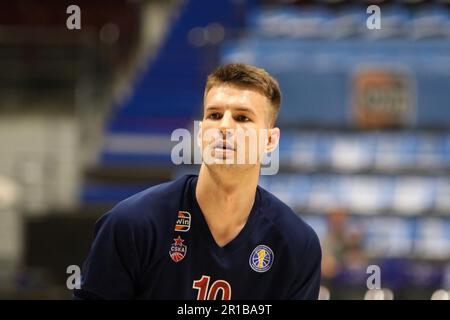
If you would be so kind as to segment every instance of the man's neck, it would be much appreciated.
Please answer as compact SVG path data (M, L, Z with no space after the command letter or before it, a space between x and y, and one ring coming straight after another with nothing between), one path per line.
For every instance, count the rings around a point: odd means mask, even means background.
M254 168L239 172L235 172L231 169L219 170L212 170L203 164L200 171L196 189L196 198L207 222L211 232L216 241L220 245L224 245L233 239L245 225L254 203L259 176L259 168Z

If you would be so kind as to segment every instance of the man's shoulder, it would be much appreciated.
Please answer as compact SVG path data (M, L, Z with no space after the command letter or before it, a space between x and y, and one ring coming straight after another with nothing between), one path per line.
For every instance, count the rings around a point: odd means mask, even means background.
M168 216L167 212L176 212L180 202L182 199L184 190L187 182L192 176L190 175L186 175L177 179L152 186L119 202L105 215L114 220L140 223L166 217Z
M261 193L262 201L261 205L265 218L269 220L285 240L289 246L295 246L298 250L298 246L304 246L304 250L311 246L316 247L320 246L318 238L316 233L312 227L304 221L304 219L286 204L270 192L260 187L258 187Z

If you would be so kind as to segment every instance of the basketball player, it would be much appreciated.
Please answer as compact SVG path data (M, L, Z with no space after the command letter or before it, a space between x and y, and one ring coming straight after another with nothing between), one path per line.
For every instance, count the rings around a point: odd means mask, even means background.
M269 192L258 186L261 154L272 152L277 146L281 130L274 125L281 102L281 94L278 83L265 70L242 64L228 64L220 67L208 77L204 94L204 115L200 127L198 140L204 155L209 154L209 161L203 161L199 175L186 175L176 180L152 187L121 202L96 222L94 241L82 271L81 289L74 291L75 298L83 299L223 299L317 299L320 285L321 249L316 233L291 209ZM256 132L259 137L265 131L264 142L258 145L258 157L255 163L248 162L249 152L245 152L244 163L236 162L239 145L235 130ZM220 139L207 139L206 131L218 133ZM239 142L247 148L250 139Z

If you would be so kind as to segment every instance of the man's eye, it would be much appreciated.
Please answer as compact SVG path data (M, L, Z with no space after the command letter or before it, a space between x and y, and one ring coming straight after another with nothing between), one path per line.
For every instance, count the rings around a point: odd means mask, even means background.
M208 118L213 119L211 120L216 120L220 119L220 114L218 113L212 113L214 114L210 114Z
M242 115L240 115L235 119L240 122L246 122L251 120L247 117Z

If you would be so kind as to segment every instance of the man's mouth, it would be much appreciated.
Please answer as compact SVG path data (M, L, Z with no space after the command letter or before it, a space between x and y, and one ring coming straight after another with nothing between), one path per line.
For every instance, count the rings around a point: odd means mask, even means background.
M227 150L231 151L235 151L234 147L229 143L228 143L225 141L220 141L222 142L218 142L215 144L213 146L214 149L219 149L224 151Z

